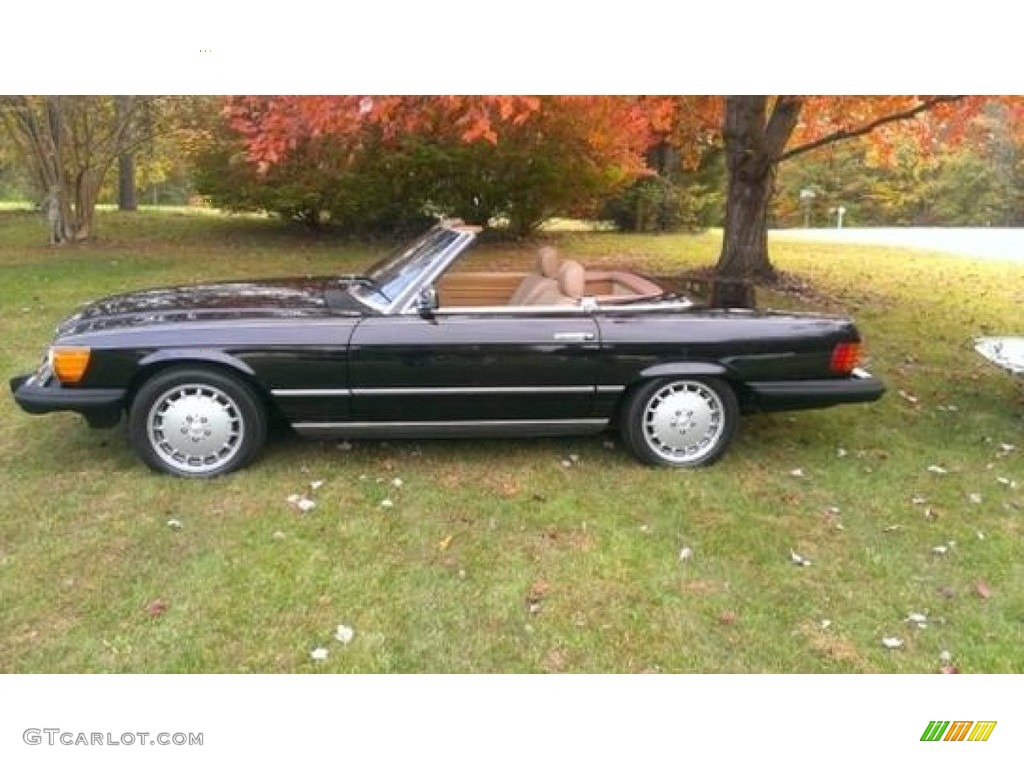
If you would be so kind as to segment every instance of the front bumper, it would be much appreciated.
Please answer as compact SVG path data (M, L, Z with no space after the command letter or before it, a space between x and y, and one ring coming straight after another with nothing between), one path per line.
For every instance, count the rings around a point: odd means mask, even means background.
M851 403L872 402L881 398L886 389L883 382L862 369L855 369L849 377L837 379L751 382L747 385L754 395L758 409L765 411L777 411L819 408Z
M15 400L24 411L31 414L40 414L58 411L71 411L83 415L92 427L113 427L120 419L126 395L126 389L80 389L64 387L53 377L37 373L10 378L10 387Z

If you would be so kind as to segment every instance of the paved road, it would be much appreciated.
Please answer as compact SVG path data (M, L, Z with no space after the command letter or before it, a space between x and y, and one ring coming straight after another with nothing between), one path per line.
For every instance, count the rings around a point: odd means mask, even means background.
M882 245L913 248L944 252L956 255L977 258L1024 263L1024 228L941 228L907 227L901 228L788 229L771 231L771 237L777 239Z

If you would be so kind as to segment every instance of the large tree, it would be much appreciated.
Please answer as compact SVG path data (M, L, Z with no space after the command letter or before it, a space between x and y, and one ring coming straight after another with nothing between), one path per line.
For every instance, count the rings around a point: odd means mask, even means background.
M335 176L367 179L359 185L369 192L385 167L396 188L415 184L414 197L445 213L482 220L503 216L514 234L525 235L550 216L587 210L645 172L644 152L650 145L650 121L638 101L608 96L483 96L469 97L419 96L331 97L283 96L233 98L227 104L229 123L246 141L251 159L262 169L269 184L282 184L282 174L298 157L318 165L317 156L328 158Z
M161 104L157 97L61 96L0 96L0 120L31 172L40 196L56 194L60 202L64 241L74 242L88 239L93 234L93 214L106 175L116 161L150 139L161 123L153 117Z
M647 143L670 142L677 147L684 162L700 158L699 145L718 141L725 145L727 172L725 230L716 272L724 279L741 281L775 276L767 246L767 213L779 164L790 158L841 141L867 135L884 149L885 141L897 132L931 149L940 142L955 142L989 98L954 96L794 96L738 95L722 97L704 96L584 97L626 104L645 121ZM252 161L267 165L280 162L304 135L335 134L353 136L362 122L373 121L394 137L436 120L465 142L500 142L507 129L537 121L538 113L562 103L558 100L527 97L351 97L283 97L269 100L236 102L232 123L244 134ZM619 163L636 168L638 145L634 142L617 145ZM936 117L932 120L918 119L927 112ZM638 122L631 130L637 136L642 129ZM1013 102L1019 111L1020 99Z
M945 119L941 124L948 140L956 139L971 116L975 115L984 102L978 97L938 96L822 97L739 95L725 97L722 128L728 167L728 186L723 244L717 267L719 276L729 279L772 278L774 274L767 247L767 216L778 165L785 160L837 142L862 136L884 138L884 128L897 125L920 141L931 140L930 123L911 120L925 112L941 111Z

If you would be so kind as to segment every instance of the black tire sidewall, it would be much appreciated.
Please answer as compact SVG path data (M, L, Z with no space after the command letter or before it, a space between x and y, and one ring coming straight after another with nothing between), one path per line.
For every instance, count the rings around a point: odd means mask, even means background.
M718 460L725 453L736 434L739 425L740 411L736 395L731 386L723 380L711 377L691 376L674 376L654 379L640 385L630 393L629 398L622 412L620 431L626 445L641 462L649 465L683 469L707 466ZM697 382L710 388L719 396L723 406L724 429L713 450L696 462L685 464L671 462L662 457L649 446L643 432L643 415L647 404L654 393L670 383Z
M264 407L250 386L233 375L206 368L189 366L170 368L158 373L141 385L132 401L128 414L128 428L131 445L138 456L147 466L158 472L190 478L208 478L226 474L245 466L253 460L266 441L267 419ZM150 409L168 389L187 384L205 384L219 388L235 402L241 414L244 426L242 445L229 462L210 472L185 472L164 461L150 443L148 435L148 420Z

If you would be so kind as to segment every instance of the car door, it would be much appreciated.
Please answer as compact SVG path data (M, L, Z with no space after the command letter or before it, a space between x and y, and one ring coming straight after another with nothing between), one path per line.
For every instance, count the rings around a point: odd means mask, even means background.
M581 312L513 312L440 310L427 316L416 313L368 317L359 324L352 337L349 357L353 420L372 422L541 422L586 420L591 417L597 376L598 328L593 318Z

